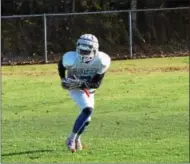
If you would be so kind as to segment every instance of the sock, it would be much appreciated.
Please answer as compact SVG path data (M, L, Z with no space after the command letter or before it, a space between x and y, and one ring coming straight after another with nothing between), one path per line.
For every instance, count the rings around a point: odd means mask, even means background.
M75 140L78 141L80 141L81 136L79 135L77 135Z
M84 132L86 125L85 125L79 130L78 135L80 135Z
M85 124L87 120L90 116L92 112L91 110L87 109L88 110L83 110L83 112L81 112L81 113L76 120L75 123L73 127L73 131L72 132L76 134L77 132L77 134L81 131L83 130L84 132L83 127L85 127Z
M85 124L80 130L77 135L76 140L80 140L80 137L82 133L83 133L86 128L86 126L88 126L90 122L91 121L87 121Z
M77 133L74 133L72 131L69 137L69 139L74 140L76 139L77 135Z
M80 140L81 135L85 129L85 125L86 126L85 124L80 130L77 135L75 140L78 141Z

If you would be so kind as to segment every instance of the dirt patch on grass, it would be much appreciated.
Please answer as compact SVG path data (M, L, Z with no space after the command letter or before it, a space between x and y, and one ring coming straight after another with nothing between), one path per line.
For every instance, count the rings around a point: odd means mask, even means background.
M28 71L20 72L16 72L12 71L14 72L2 72L2 75L6 75L19 76L24 76L22 75L27 76L37 76L35 77L41 76L45 76L58 75L58 72L53 71L55 72L42 72L44 71L40 72L36 72L30 71L32 72Z
M161 67L147 68L149 67L141 68L126 68L110 69L109 72L114 73L119 73L128 72L132 74L141 73L145 72L143 73L160 72L173 72L177 71L188 72L189 70L189 66L178 66L180 67L174 66L170 66L166 67ZM58 72L56 71L48 72L50 71L45 72L47 71L34 72L36 71L22 71L18 72L13 70L12 72L2 72L2 75L20 76L36 76L34 77L43 76L48 76L57 75L58 77Z
M161 67L147 68L149 67L141 68L130 68L114 69L110 69L109 72L116 73L124 72L135 73L139 73L146 72L144 73L159 72L176 72L174 71L188 72L189 70L189 66L182 66L184 67L180 66L181 67L175 66L176 67L172 66L167 66L169 67Z

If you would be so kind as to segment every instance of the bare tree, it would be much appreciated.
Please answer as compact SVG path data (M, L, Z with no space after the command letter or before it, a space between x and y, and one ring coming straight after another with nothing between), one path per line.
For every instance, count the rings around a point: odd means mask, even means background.
M75 0L72 0L72 12L75 12Z
M148 46L145 41L145 40L142 36L140 31L139 30L137 26L137 14L136 12L132 12L132 18L131 16L132 22L132 27L134 35L134 37L136 41L138 44L138 46L146 52L148 49L147 50ZM131 10L136 10L137 8L137 0L131 0L130 2L130 6Z
M133 27L137 27L136 26L137 15L136 12L132 12L132 19ZM137 0L131 0L130 7L131 5L131 10L136 10L137 8Z

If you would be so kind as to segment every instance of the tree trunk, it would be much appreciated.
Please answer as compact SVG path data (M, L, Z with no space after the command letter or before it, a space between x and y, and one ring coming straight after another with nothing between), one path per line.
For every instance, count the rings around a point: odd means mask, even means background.
M75 12L75 0L72 0L72 12Z
M136 27L137 16L136 12L132 12L132 21L133 27ZM131 5L130 3L131 7L131 10L136 10L137 8L137 0L131 0Z
M142 37L141 33L138 28L137 25L137 14L136 12L132 12L132 18L131 16L132 22L132 28L134 36L135 39L137 43L140 48L144 50L143 51L147 52L148 50L148 46L145 42L144 38ZM137 8L137 0L131 0L131 5L130 3L131 9L132 10L136 10Z
M19 28L20 34L23 38L24 40L24 42L23 42L25 46L25 51L26 51L28 55L32 56L33 55L33 51L31 47L32 47L32 42L28 36L28 34L26 33L28 33L22 26L22 20L17 23L20 25L16 26Z

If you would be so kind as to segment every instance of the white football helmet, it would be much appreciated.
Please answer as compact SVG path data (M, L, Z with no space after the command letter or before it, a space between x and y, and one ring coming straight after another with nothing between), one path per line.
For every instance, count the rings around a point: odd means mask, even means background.
M87 63L91 61L96 55L99 49L99 45L98 40L95 35L89 34L83 34L85 35L81 35L79 39L77 40L77 44L76 51L79 56L81 60L81 62Z

